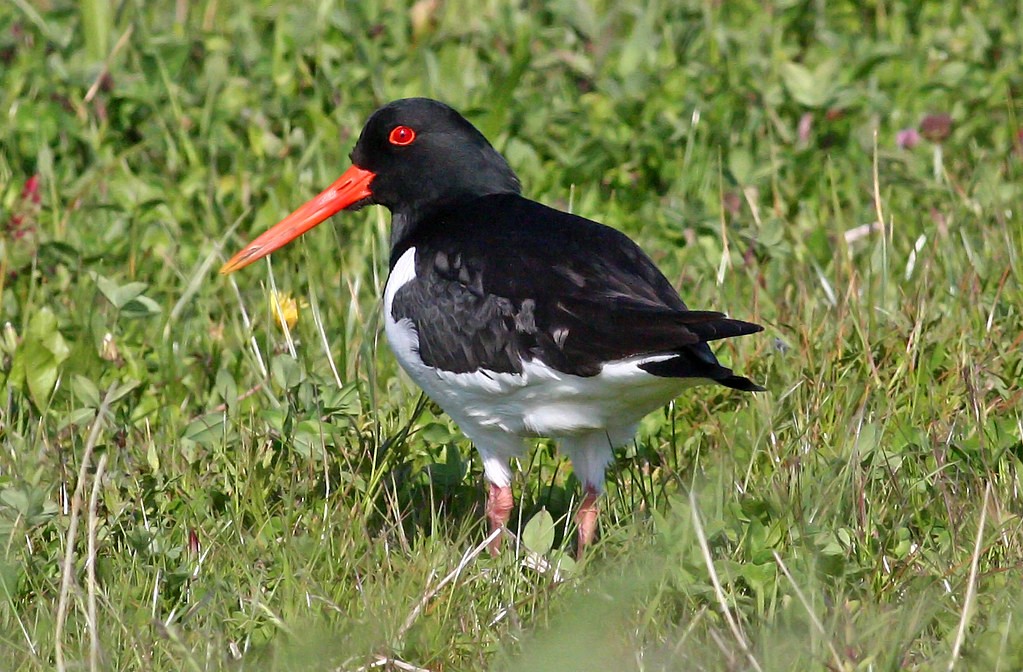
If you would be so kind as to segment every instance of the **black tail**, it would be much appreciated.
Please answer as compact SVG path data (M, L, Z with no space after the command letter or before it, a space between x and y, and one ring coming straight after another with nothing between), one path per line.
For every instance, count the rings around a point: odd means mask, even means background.
M723 314L709 311L689 311L682 315L695 317L692 321L686 320L686 327L700 337L703 342L752 334L763 331L763 327L757 324L725 317ZM763 387L742 376L736 375L728 368L720 365L716 358L705 344L700 344L704 347L693 346L689 349L696 355L697 369L705 368L708 378L726 387L747 392L767 391Z
M720 379L715 379L715 382L727 387L738 390L748 392L759 392L766 391L766 388L755 383L745 377L732 374Z
M763 331L763 327L757 324L726 317L723 313L711 311L686 311L675 314L677 320L688 330L695 334L704 342L752 334Z
M742 376L735 375L731 369L721 365L706 343L701 343L684 347L674 352L675 356L668 359L640 364L640 368L653 375L664 377L708 379L724 386L741 391L752 392L765 391L765 388ZM730 320L737 323L755 327L757 332L761 329L758 325Z

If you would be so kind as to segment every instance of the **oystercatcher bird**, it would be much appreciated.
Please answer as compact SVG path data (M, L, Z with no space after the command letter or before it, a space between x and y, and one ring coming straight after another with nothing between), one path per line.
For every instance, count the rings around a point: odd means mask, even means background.
M715 312L690 310L648 256L622 232L524 198L516 175L483 135L453 108L431 99L411 98L388 103L370 116L350 156L353 165L332 185L249 244L220 269L229 274L274 251L336 213L378 203L391 211L390 270L383 299L386 336L402 368L459 426L480 452L489 489L486 510L492 531L505 528L513 506L509 460L523 453L524 438L553 437L568 456L585 491L576 517L578 554L593 540L607 463L614 448L633 439L639 420L695 384L712 383L750 392L764 389L720 364L706 342L762 331L762 327ZM496 554L501 540L497 535L490 550Z

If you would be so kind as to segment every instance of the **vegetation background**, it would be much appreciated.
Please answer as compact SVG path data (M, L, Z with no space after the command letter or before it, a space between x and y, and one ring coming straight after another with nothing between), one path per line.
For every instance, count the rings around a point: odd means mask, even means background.
M356 2L11 0L0 5L0 664L4 670L471 670L926 670L1023 668L1023 443L1023 270L1022 5L1014 2L609 0ZM379 104L408 95L436 96L462 110L511 161L531 197L615 225L641 242L694 307L722 309L768 326L765 333L722 346L721 356L771 391L753 396L699 388L650 418L610 471L601 539L582 564L571 563L569 509L579 487L550 444L539 441L517 478L516 543L497 559L473 551L483 539L480 466L457 430L400 373L380 337L379 301L386 270L387 215L378 208L338 217L266 262L227 278L214 273L224 257L338 176L362 123ZM274 286L294 318L286 335L270 306Z

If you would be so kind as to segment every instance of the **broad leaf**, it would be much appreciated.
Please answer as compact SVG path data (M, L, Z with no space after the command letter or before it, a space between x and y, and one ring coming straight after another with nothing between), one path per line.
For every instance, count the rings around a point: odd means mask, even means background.
M158 315L162 312L162 307L152 299L143 295L139 295L125 304L121 310L121 315L128 318L143 318Z
M208 447L217 443L222 439L225 425L225 414L221 412L212 412L203 415L190 422L184 431L183 438L187 439Z
M61 364L70 356L70 350L59 331L56 317L50 309L43 307L33 315L24 338L15 355L10 376L11 382L18 386L23 382L27 385L30 397L39 409L45 408L54 389Z
M553 518L547 509L543 508L533 516L526 525L521 536L522 542L526 548L541 555L547 554L553 547L555 536L555 526Z
M148 286L146 283L138 282L130 282L124 285L119 285L115 282L105 277L99 275L93 272L91 274L100 291L114 307L120 310L127 304L132 301L141 296Z

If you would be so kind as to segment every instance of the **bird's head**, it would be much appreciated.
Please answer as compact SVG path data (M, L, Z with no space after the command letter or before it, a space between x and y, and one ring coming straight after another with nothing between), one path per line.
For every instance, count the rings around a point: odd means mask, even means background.
M520 193L519 181L504 159L477 129L456 111L443 103L425 98L410 98L392 102L378 109L367 121L351 154L352 166L325 190L246 246L220 269L222 274L237 270L271 253L341 210L354 210L370 204L381 204L404 222L411 221L453 200L499 193Z

